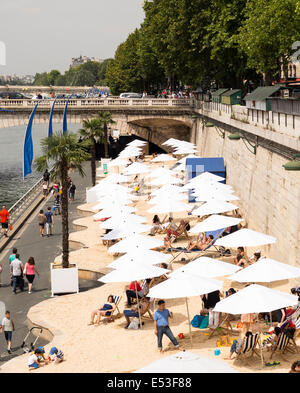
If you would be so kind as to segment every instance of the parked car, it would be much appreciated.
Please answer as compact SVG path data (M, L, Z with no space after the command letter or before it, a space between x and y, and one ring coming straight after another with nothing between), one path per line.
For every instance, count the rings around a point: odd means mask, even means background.
M127 98L134 99L138 99L142 98L142 94L138 93L129 92L127 93L122 93L120 94L120 98Z
M24 94L17 92L12 92L8 91L10 92L0 92L0 99L23 99L21 100L27 99L31 99L31 97L27 96L24 95Z

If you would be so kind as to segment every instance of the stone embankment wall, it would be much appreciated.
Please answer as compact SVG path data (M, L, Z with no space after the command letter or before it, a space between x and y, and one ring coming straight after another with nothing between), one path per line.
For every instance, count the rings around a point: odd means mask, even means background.
M300 171L287 171L282 167L288 160L284 157L260 146L258 147L256 156L250 152L242 140L236 141L228 139L228 131L224 139L214 127L204 127L200 120L197 123L197 132L191 137L197 145L201 157L224 157L227 171L227 183L232 185L240 200L233 203L239 205L241 213L247 222L248 228L269 234L277 238L276 244L262 248L268 257L294 265L300 266ZM253 124L250 131L256 134L256 128ZM224 121L223 116L218 116L220 121ZM211 113L203 113L208 117ZM243 123L239 121L241 130ZM292 139L289 135L288 142ZM245 125L249 128L249 124Z

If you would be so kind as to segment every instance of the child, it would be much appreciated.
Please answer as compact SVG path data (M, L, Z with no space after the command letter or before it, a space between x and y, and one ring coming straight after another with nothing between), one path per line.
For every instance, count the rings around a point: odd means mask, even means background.
M51 361L57 364L63 361L64 359L64 353L60 350L55 347L52 347L49 353L49 361Z
M40 364L39 357L37 357L41 355L41 351L38 349L37 349L33 352L32 352L28 359L28 366L30 371L36 369L40 368L42 365Z
M12 333L15 329L14 323L10 316L10 311L6 311L4 319L3 318L2 323L0 326L0 332L3 330L7 344L7 349L6 349L9 354L12 354L11 349Z

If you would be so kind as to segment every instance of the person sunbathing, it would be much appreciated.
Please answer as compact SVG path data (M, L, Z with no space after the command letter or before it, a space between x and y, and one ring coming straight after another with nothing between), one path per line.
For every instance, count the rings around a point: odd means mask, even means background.
M237 341L236 338L233 342L232 346L231 344L230 352L228 356L223 359L227 360L232 360L232 358L234 354L238 354L240 350L243 343L243 339L241 338L240 337ZM245 338L252 336L252 332L251 331L247 331L245 334Z
M163 227L161 222L158 216L159 215L154 215L154 216L152 221L153 225L150 231L150 233L149 235L153 236L158 232L159 232L163 231Z
M164 246L166 250L166 248L170 248L172 247L171 243L184 232L188 230L189 224L187 221L183 220L181 220L180 223L175 232L171 231L167 231L167 235L164 239Z
M131 321L130 318L135 318L133 317L139 318L138 308L140 311L140 315L142 316L148 311L150 304L150 298L148 297L143 297L139 303L139 304L130 310L124 310L123 313L126 319L127 324L125 327L126 330L129 326Z
M87 325L99 325L101 321L101 317L104 316L109 317L116 308L116 304L115 304L113 295L109 295L107 299L107 303L105 303L96 310L94 310L91 314L91 320L89 324ZM96 322L94 322L96 315L97 317Z
M187 251L191 251L195 249L204 250L209 247L212 243L214 239L213 235L206 236L205 232L202 237L199 236L196 240L195 242L189 242L187 247Z

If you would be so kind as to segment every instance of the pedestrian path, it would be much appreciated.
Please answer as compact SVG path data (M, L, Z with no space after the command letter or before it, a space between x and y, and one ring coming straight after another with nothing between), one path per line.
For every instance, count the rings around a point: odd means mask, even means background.
M38 209L27 222L21 230L0 255L0 263L3 267L2 279L2 285L0 288L0 301L4 302L7 309L10 311L15 323L16 330L13 334L12 347L12 355L8 355L5 350L6 346L4 335L0 333L0 364L14 357L23 353L23 351L20 346L28 330L27 325L27 313L30 308L40 302L50 297L50 270L49 265L61 252L61 216L55 216L53 236L40 238L37 216L39 209L46 210L47 206L53 206L53 196L49 196L45 202ZM32 294L27 294L27 285L23 294L18 290L15 296L10 285L8 257L11 253L13 247L16 247L23 263L27 261L30 256L34 256L40 276L35 279ZM85 166L86 171L86 175L83 179L77 174L70 175L76 186L76 192L75 201L69 203L69 217L70 227L72 231L72 223L78 216L77 206L85 203L86 193L86 187L90 186L91 182L90 177L90 166L87 162ZM101 285L98 283L80 280L80 291L88 290L90 288ZM39 339L38 343L42 344L46 342Z

